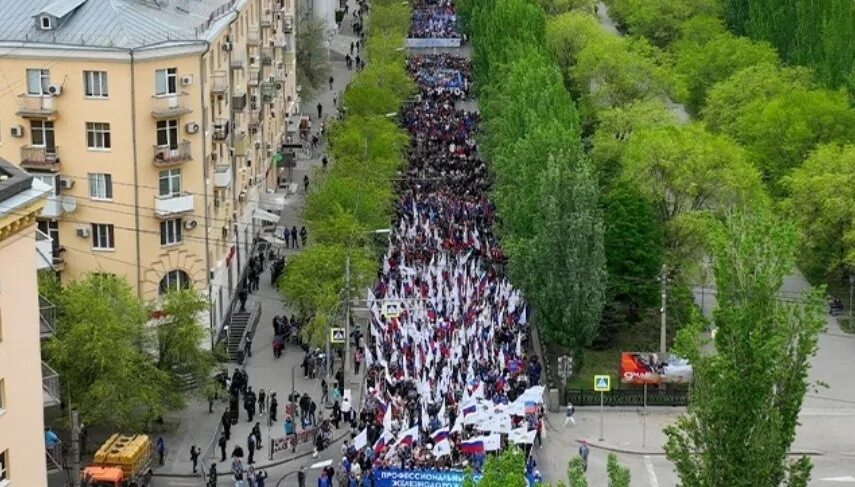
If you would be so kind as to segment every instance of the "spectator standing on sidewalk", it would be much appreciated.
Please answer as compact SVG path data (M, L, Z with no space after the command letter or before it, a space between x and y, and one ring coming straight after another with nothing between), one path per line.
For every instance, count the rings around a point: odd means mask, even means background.
M575 408L572 403L568 402L566 409L564 425L566 427L569 423L576 424L574 417Z
M259 390L257 402L258 406L257 409L260 417L264 417L263 416L265 412L266 400L266 394L263 388Z
M276 393L274 391L270 396L270 409L269 413L271 422L277 422L277 417L278 401L276 397Z
M254 435L250 433L247 438L248 458L248 465L252 465L254 462L254 455L256 448L256 439Z
M166 447L164 439L162 437L158 437L156 444L156 449L158 456L158 461L160 466L164 466L164 458L166 451Z
M226 453L227 441L225 433L222 433L218 441L218 446L220 447L221 451L221 462L225 462L226 460Z
M583 461L583 471L587 472L588 461L589 449L585 440L583 440L581 445L579 449L579 455Z
M334 78L335 77L331 76L328 78L329 88L331 91L333 88Z
M192 445L190 451L190 457L192 464L192 471L194 474L198 472L197 471L198 460L200 452L198 448L194 445Z
M322 118L323 106L321 102L318 102L317 107L317 117L319 121Z

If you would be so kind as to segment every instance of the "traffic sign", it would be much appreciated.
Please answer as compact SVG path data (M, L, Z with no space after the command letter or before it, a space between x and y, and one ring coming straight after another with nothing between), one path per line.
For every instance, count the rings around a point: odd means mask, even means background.
M402 311L401 302L396 300L388 300L384 301L381 309L381 314L387 319L391 318L395 318L399 317Z
M338 344L345 343L345 332L344 328L330 328L330 342L334 344Z
M597 392L606 392L610 391L610 375L594 375L594 390Z

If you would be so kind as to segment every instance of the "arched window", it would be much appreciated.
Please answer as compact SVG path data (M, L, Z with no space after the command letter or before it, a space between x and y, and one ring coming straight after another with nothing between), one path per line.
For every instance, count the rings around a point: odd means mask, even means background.
M159 295L163 295L170 291L177 290L187 289L191 287L191 281L189 275L184 271L176 269L168 272L161 280L159 286Z

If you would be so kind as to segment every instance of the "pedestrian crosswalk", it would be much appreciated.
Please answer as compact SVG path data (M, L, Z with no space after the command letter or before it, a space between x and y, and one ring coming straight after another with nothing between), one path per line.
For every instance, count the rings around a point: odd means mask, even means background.
M350 53L350 45L353 41L354 44L358 39L357 37L348 35L336 34L334 37L330 46L331 50L344 56Z

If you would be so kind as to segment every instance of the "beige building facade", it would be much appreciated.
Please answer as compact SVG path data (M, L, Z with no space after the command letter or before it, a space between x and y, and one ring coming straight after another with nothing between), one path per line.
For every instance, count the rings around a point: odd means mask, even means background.
M40 353L40 327L39 304L36 274L36 219L41 211L52 188L42 183L10 163L0 160L0 486L12 486L45 487L47 483L43 406L46 393L43 387Z
M90 271L124 276L144 299L153 300L168 289L190 285L208 295L211 305L210 327L220 330L260 222L254 218L257 208L277 183L277 167L272 163L288 127L299 111L296 83L293 0L0 0L0 130L0 156L15 163L54 188L38 221L38 230L52 241L49 262L65 282Z

